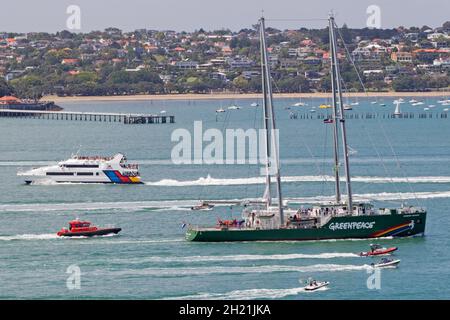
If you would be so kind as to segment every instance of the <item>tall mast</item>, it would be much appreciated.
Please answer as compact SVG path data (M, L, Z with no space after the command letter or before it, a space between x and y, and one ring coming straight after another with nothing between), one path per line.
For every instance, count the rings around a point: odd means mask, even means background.
M265 45L265 34L264 21L261 17L260 24L260 29L261 61L262 88L263 98L264 123L265 141L265 149L266 183L266 187L264 195L266 201L267 209L271 204L272 200L271 191L271 186L270 163L270 151L269 126L269 120L270 116L269 113L267 99L268 101L267 92L267 83L265 77L265 62L266 64L265 55L265 47L263 46L263 42Z
M265 78L266 86L267 107L268 107L271 123L271 147L273 147L273 156L275 164L275 173L277 189L278 197L278 207L280 222L280 226L284 226L284 219L282 198L281 183L280 167L279 163L278 144L277 144L275 116L273 105L273 100L270 68L268 62L266 42L265 35L265 29L264 18L262 17L260 21L261 27L260 26L261 34L261 48L262 62L263 78Z
M335 191L336 203L340 203L341 199L340 186L339 163L339 154L338 131L338 115L336 91L336 78L335 74L334 51L334 47L331 42L332 36L332 31L331 18L330 21L329 29L330 45L331 74L332 100L333 110L333 126L334 130L333 133L333 137L334 145L333 143L334 159L334 168L335 182Z
M348 200L348 213L352 214L353 210L353 206L351 184L349 165L348 148L346 132L342 91L340 73L339 62L337 56L337 42L335 30L335 24L334 17L332 14L330 17L330 23L331 37L330 42L333 47L333 51L334 67L336 78L336 85L338 93L339 111L339 121L341 125L342 146L343 148L346 179L347 194Z

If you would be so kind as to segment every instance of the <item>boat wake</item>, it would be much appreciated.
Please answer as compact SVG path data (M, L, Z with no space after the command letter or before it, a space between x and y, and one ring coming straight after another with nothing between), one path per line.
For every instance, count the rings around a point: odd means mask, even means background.
M0 236L0 241L4 241L23 240L44 240L55 239L59 238L56 234L52 233L53 234L26 234L14 235L6 236L8 235Z
M206 177L201 177L195 180L186 180L182 181L173 179L165 179L155 182L146 182L145 185L152 186L180 187L195 186L225 186L265 184L265 177L235 178L228 179L224 178L214 178L209 175ZM430 176L408 177L388 177L366 176L356 176L351 178L354 183L355 182L376 184L399 183L434 183L445 184L450 183L450 176ZM313 182L334 181L332 176L322 176L290 176L282 177L282 182L286 183L307 182ZM340 181L345 182L344 177Z
M176 297L165 298L162 300L245 300L268 299L278 299L283 298L289 296L293 296L297 295L301 293L312 293L312 291L306 291L302 286L297 288L279 289L256 289L236 290L224 293L200 293L193 295L180 296ZM314 291L324 291L328 290L327 286Z
M315 264L317 265L303 266L281 265L244 266L219 266L199 267L195 268L191 267L181 268L156 268L134 269L128 269L117 271L111 271L99 270L92 272L95 274L99 273L103 275L107 272L114 276L130 276L141 275L159 277L170 277L189 276L202 275L225 274L239 274L262 273L274 273L295 272L306 273L351 271L365 270L373 268L369 265L351 265L329 264Z
M372 200L381 201L421 199L450 198L450 191L435 191L433 192L416 192L394 193L386 193L388 192L380 193L356 194L353 195L355 200L363 202L366 201L374 201ZM292 198L287 198L286 201L291 204L314 203L323 203L325 204L334 201L334 196L320 196L316 197Z
M359 257L359 255L352 253L322 253L318 254L287 254L265 255L235 255L213 256L196 256L174 257L164 257L154 256L142 258L112 260L111 262L115 263L119 262L120 263L135 264L151 262L183 263L206 262L233 261L246 261L269 260L285 260L308 259L326 259Z
M70 210L74 211L115 210L122 212L124 211L131 212L143 210L162 211L185 211L198 204L199 200L162 200L126 202L88 202L66 203L53 203L45 204L41 203L21 204L6 204L0 205L0 212L37 212L41 213L47 211L65 211ZM355 201L362 201L377 200L382 201L397 200L420 199L450 198L450 191L435 191L431 192L425 192L385 193L354 194ZM334 196L315 196L317 197L286 198L287 202L293 204L329 203L334 200ZM216 201L224 203L215 206L227 206L231 205L226 201L240 203L253 199L222 199L218 200L210 199L208 201L213 203Z

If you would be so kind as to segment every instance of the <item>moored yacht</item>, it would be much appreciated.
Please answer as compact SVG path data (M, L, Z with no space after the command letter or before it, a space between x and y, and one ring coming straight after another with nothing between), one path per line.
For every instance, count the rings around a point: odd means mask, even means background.
M139 168L137 164L127 164L127 159L123 154L119 153L112 157L86 156L73 155L70 159L57 163L59 164L44 167L36 168L23 172L18 172L18 176L25 177L25 182L28 184L39 181L47 181L59 183L105 183L128 184L142 183L139 174Z

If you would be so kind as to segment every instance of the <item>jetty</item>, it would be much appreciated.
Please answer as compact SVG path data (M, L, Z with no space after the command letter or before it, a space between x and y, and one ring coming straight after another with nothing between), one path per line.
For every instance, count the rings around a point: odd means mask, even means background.
M158 124L175 123L175 116L171 115L138 114L112 113L87 112L65 111L41 111L29 110L7 109L0 109L0 117L19 118L29 118L53 120L86 121L109 122L114 122L126 124Z

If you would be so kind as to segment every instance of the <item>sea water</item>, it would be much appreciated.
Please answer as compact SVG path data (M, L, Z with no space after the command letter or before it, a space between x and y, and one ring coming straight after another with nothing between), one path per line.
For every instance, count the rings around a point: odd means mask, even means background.
M446 113L435 99L428 98L426 102L437 106L429 111L404 103L401 111L416 113L415 119L395 119L379 117L375 119L348 119L347 124L354 195L356 199L377 201L380 206L418 205L428 207L426 235L418 238L376 240L383 245L400 247L394 256L402 260L398 269L383 269L376 280L369 265L378 259L358 257L358 252L367 250L372 240L353 240L293 242L195 243L184 241L185 225L214 225L218 219L238 219L242 207L223 205L211 211L191 211L190 206L198 204L199 200L239 200L262 197L264 190L260 164L196 165L174 165L170 154L176 142L171 141L172 132L179 128L192 129L195 121L201 121L204 129L261 128L261 107L249 106L254 100L212 100L61 103L66 110L157 114L163 110L176 117L176 124L129 125L105 122L0 118L0 298L79 299L384 299L450 299L450 262L449 241L450 219L450 118L419 119L419 113ZM290 111L308 115L313 105L319 113L330 113L317 107L326 100L310 99L308 107L286 108L297 101L286 99L276 99L277 123L280 130L280 152L284 198L298 206L311 202L332 200L334 191L332 164L332 125L315 119L290 119ZM16 172L55 163L76 154L109 156L121 151L131 161L140 164L143 185L62 184L58 185L46 182L26 185ZM97 225L115 224L124 230L117 236L69 239L57 238L56 232L74 218L86 219ZM384 98L387 107L371 104L367 98L347 114L388 114L394 111L393 99ZM330 288L311 293L302 289L309 277L330 282ZM226 110L232 104L240 106L240 110ZM214 111L221 106L228 112L218 114Z

